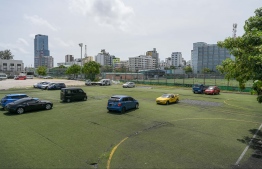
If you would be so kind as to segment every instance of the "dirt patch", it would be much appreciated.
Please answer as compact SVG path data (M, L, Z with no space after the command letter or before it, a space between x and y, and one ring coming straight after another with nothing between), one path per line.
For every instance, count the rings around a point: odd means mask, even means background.
M46 81L58 83L66 83L64 84L68 87L73 86L83 86L85 85L84 81L71 80L61 79L44 79L34 78L36 79L19 80L9 79L1 81L0 82L0 90L7 90L13 88L28 88L33 87L34 84L42 81Z
M204 106L208 106L217 107L222 105L222 103L214 102L203 101L199 100L195 100L185 99L186 100L182 100L179 102L193 105Z

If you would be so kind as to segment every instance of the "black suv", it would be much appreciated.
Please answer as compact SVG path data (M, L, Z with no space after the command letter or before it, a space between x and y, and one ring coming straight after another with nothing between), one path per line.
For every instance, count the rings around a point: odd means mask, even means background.
M60 94L60 99L64 102L69 102L73 101L82 100L86 101L87 100L87 96L85 92L80 88L74 87L70 88L62 88Z

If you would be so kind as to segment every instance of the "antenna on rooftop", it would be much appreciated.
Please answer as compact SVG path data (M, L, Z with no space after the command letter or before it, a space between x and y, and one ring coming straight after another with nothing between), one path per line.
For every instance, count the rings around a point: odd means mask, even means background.
M237 27L237 23L234 23L233 26L233 32L232 37L235 38L236 38Z
M87 45L85 45L85 53L84 57L87 57Z

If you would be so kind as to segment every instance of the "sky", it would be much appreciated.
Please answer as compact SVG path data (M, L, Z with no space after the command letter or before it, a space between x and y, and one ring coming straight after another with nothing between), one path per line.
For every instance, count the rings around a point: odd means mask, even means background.
M242 36L244 32L243 26L248 18L254 15L254 11L258 8L262 7L262 0L46 0L42 1L38 0L0 0L0 51L6 50L10 50L14 56L14 60L22 60L25 67L30 67L34 65L34 39L37 34L47 35L49 39L49 47L50 55L54 57L54 66L56 67L58 63L65 62L65 55L70 54L77 58L81 58L81 49L78 43L83 43L82 54L82 58L86 54L94 57L103 49L122 60L141 55L156 48L161 61L171 56L172 52L181 52L183 58L187 61L191 59L191 51L195 42L205 42L209 44L215 44L219 41L223 41L226 38L232 36L233 24L237 22L237 36Z

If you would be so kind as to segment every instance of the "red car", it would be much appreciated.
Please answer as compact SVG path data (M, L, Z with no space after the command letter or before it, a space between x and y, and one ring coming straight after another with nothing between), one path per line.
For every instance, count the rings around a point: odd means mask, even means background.
M206 94L214 94L212 95L219 94L220 93L220 89L216 86L210 86L203 92Z
M15 75L14 80L26 80L26 76L22 75L18 75L20 76L16 76Z

